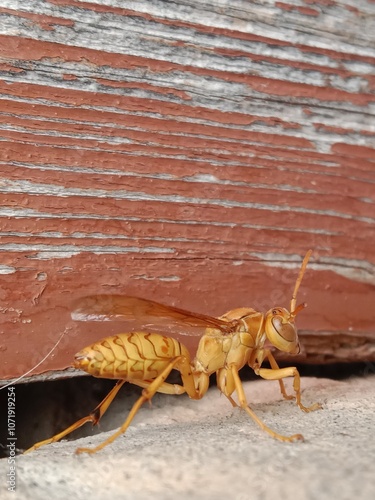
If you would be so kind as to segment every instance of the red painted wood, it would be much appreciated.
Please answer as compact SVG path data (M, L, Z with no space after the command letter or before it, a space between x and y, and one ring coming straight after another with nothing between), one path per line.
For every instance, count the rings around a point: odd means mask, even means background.
M31 374L65 370L77 350L106 334L126 330L126 324L73 324L70 317L71 300L92 293L123 293L137 295L206 314L219 315L239 305L265 310L276 305L288 306L301 260L308 248L315 250L298 297L310 305L297 320L305 350L299 362L375 361L374 270L374 80L374 3L360 0L354 10L342 3L268 2L267 6L249 1L178 3L169 10L156 1L138 2L138 11L97 3L55 0L39 4L14 2L14 8L0 7L0 139L0 277L0 379L18 378L46 355L64 330L65 336L54 353ZM193 352L197 339L182 338Z

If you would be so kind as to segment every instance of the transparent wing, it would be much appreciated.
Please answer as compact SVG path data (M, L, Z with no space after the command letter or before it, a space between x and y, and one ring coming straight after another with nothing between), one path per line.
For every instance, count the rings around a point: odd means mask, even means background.
M165 305L146 299L131 296L121 295L94 295L81 298L73 305L73 309L71 315L73 320L80 321L124 321L129 322L150 330L175 332L181 335L202 335L207 327L215 328L224 333L231 333L238 324L238 320L229 322L205 315L191 312L174 307Z

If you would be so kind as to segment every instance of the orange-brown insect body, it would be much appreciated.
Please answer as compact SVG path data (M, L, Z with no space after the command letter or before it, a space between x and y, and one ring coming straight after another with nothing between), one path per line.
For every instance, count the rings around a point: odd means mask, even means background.
M171 331L197 329L201 336L195 358L191 361L189 353L185 346L172 337L150 332L136 331L108 337L85 348L75 356L74 366L98 377L119 379L118 383L94 411L65 430L49 439L35 444L33 449L60 439L88 421L96 424L108 408L123 383L127 381L143 387L142 395L134 405L123 425L115 434L94 449L83 448L76 451L94 453L110 443L127 429L139 408L157 392L172 394L181 394L185 392L193 399L201 399L208 390L210 375L216 372L218 387L234 406L238 405L232 398L232 393L237 392L238 403L259 426L273 437L282 441L291 441L303 439L302 435L283 436L270 429L262 422L248 405L238 372L246 363L263 379L278 380L281 392L285 399L295 399L299 408L306 412L321 408L318 403L306 408L301 402L300 377L296 367L279 368L269 346L288 353L297 354L300 348L294 317L306 304L296 307L296 297L311 251L305 257L294 290L289 311L282 307L276 307L263 314L251 308L240 308L232 310L218 318L193 313L140 298L117 295L111 296L95 296L84 298L78 305L72 315L76 320L110 320L117 319L132 320L144 317L149 330L154 325L167 329L173 324ZM180 371L183 385L166 383L166 379L173 368ZM283 381L284 377L293 377L295 396L287 395ZM267 360L272 368L262 368L263 360Z
M153 379L163 372L173 358L181 356L189 359L189 353L186 347L173 338L153 333L133 332L126 334L119 334L115 336L108 337L85 348L75 355L74 366L85 371L93 376L111 379L123 379L130 381Z

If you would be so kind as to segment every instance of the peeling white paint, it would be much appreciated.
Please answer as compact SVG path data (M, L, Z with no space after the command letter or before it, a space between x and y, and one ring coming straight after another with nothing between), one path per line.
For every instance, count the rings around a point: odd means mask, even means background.
M351 259L347 259L336 257L328 257L320 256L318 262L310 261L308 265L308 269L319 271L331 271L337 274L353 281L375 285L375 266L369 262L363 260ZM275 267L283 269L293 269L300 268L302 261L301 256L296 254L288 255L276 253L270 253L264 254L252 251L251 255L261 260L264 265L271 267Z
M16 272L17 270L17 269L11 266L4 265L0 265L0 274L12 274Z
M151 276L144 274L140 275L134 275L130 276L131 279L140 280L152 281L156 279L156 277L155 276Z
M348 279L359 282L371 284L371 285L375 286L375 266L369 262L355 259L347 259L331 257L320 257L317 263L313 262L309 267L314 270L329 270Z
M301 255L297 254L292 254L288 255L280 253L270 253L250 252L249 255L258 259L265 265L271 267L275 267L285 269L293 269L301 267L302 260ZM310 268L310 262L309 265Z
M354 215L334 210L314 209L302 207L291 207L285 204L281 205L268 204L248 202L240 202L235 200L210 198L190 197L179 195L159 195L147 193L139 191L118 190L88 189L74 188L51 184L43 184L20 180L15 181L8 179L4 179L5 185L0 192L11 193L54 195L54 196L67 197L74 196L96 198L117 199L135 201L156 201L174 203L189 203L199 205L217 206L230 208L234 207L243 208L248 208L276 212L291 212L335 217L348 220L355 220L371 224L375 224L375 218Z
M228 228L240 227L260 230L264 229L285 232L292 232L331 235L333 236L342 234L342 231L325 230L320 228L288 228L277 226L269 226L261 224L240 223L232 222L210 221L188 220L179 220L160 218L143 218L131 216L111 215L110 220L129 222L140 222L187 225L222 227L230 227ZM94 214L67 213L57 214L36 211L31 209L9 208L0 207L0 216L8 217L27 218L63 219L78 220L109 220L108 215Z
M212 183L225 183L226 181L221 180L215 176L211 174L197 174L190 176L186 176L182 178L184 181L191 182Z
M59 246L55 245L36 245L14 244L1 245L1 250L16 252L36 252L33 254L28 256L29 259L41 260L60 259L66 259L84 253L92 253L96 255L109 254L140 253L138 254L151 253L174 253L175 249L169 248L151 247L130 247L108 246L82 246L78 248L71 245L63 245ZM0 274L11 274L8 272L0 272Z
M220 179L213 175L205 174L194 174L196 175L183 177L182 180L187 182L202 183L207 183L221 185L239 186L244 187L258 189L272 190L279 191L289 191L302 193L317 194L318 192L317 190L309 189L304 188L296 185L296 186L285 184L276 184L254 183L242 181L236 181L225 179Z
M52 251L39 252L34 255L30 255L29 258L31 260L42 260L63 259L67 259L80 254L82 252L78 251L72 252L73 251L67 252L69 251L58 252L54 251L50 250Z
M144 274L140 275L132 275L131 278L133 279L140 280L153 281L155 280L167 282L180 281L181 279L180 277L175 275L165 276L152 276Z

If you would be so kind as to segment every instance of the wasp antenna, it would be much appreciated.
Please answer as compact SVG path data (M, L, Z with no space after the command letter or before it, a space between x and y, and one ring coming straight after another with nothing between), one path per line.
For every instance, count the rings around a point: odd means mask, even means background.
M299 288L306 269L309 259L312 253L312 249L308 250L303 260L299 274L296 282L291 301L291 304L290 309L291 313L295 313L296 303L296 299L298 291Z
M294 319L297 314L306 307L307 307L307 304L305 303L303 303L298 306L290 313L290 319Z

